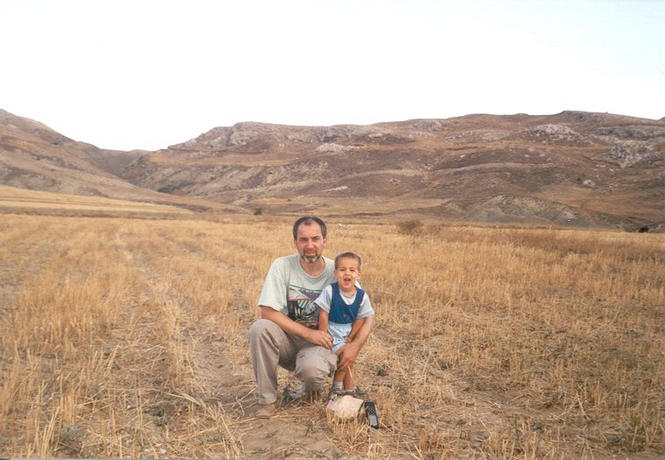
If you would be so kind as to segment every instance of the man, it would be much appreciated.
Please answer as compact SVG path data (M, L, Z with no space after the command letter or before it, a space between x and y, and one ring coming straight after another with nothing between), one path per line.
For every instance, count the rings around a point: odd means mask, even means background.
M353 363L369 334L372 324L372 318L367 319L354 339L341 349L338 357L332 350L332 338L327 331L317 329L318 321L318 309L314 302L324 287L334 281L334 262L322 255L327 242L326 224L318 217L306 216L298 219L293 226L294 244L298 254L278 258L272 264L266 277L259 301L260 317L249 329L249 345L258 392L258 400L260 407L255 416L266 419L276 412L278 395L277 372L278 365L291 371L303 382L304 390L309 393L319 393L338 365L341 369Z

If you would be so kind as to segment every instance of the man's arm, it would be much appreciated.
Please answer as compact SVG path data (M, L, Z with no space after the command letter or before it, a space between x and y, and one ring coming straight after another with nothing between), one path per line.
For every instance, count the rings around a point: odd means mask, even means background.
M319 307L319 312L318 329L322 331L327 331L328 329L329 317L329 313L324 310L320 308Z
M365 320L351 341L349 342L340 349L338 353L338 370L346 367L350 364L354 362L360 350L369 336L373 323L373 316L369 316Z
M278 325L282 330L288 334L295 335L313 344L322 346L329 349L332 349L332 338L326 330L319 330L311 329L298 323L282 313L270 307L264 306L260 306L261 318L269 320Z

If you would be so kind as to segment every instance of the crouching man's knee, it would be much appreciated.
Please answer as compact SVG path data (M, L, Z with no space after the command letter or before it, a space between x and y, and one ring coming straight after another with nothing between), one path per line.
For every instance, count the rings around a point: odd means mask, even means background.
M296 361L295 375L306 384L305 386L308 391L321 391L325 386L329 378L335 372L337 361L337 357L335 353L325 348L318 346L311 346L303 349L299 352Z
M252 345L270 338L276 332L275 328L280 329L274 322L266 319L257 319L250 327L248 333L249 337L250 349Z

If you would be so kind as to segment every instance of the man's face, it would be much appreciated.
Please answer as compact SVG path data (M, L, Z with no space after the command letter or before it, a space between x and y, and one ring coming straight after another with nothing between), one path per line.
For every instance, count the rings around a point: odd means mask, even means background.
M320 259L327 240L323 238L320 226L315 222L308 224L300 224L297 230L297 237L295 241L296 249L303 260L308 263L315 263Z

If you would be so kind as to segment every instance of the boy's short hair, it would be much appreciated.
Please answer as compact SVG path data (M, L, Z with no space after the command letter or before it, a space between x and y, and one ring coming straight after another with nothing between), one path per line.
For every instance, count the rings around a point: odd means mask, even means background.
M336 270L338 266L338 260L344 258L352 258L356 260L358 264L358 270L360 271L362 263L362 261L361 257L357 254L353 252L346 252L339 254L335 257L334 264Z

